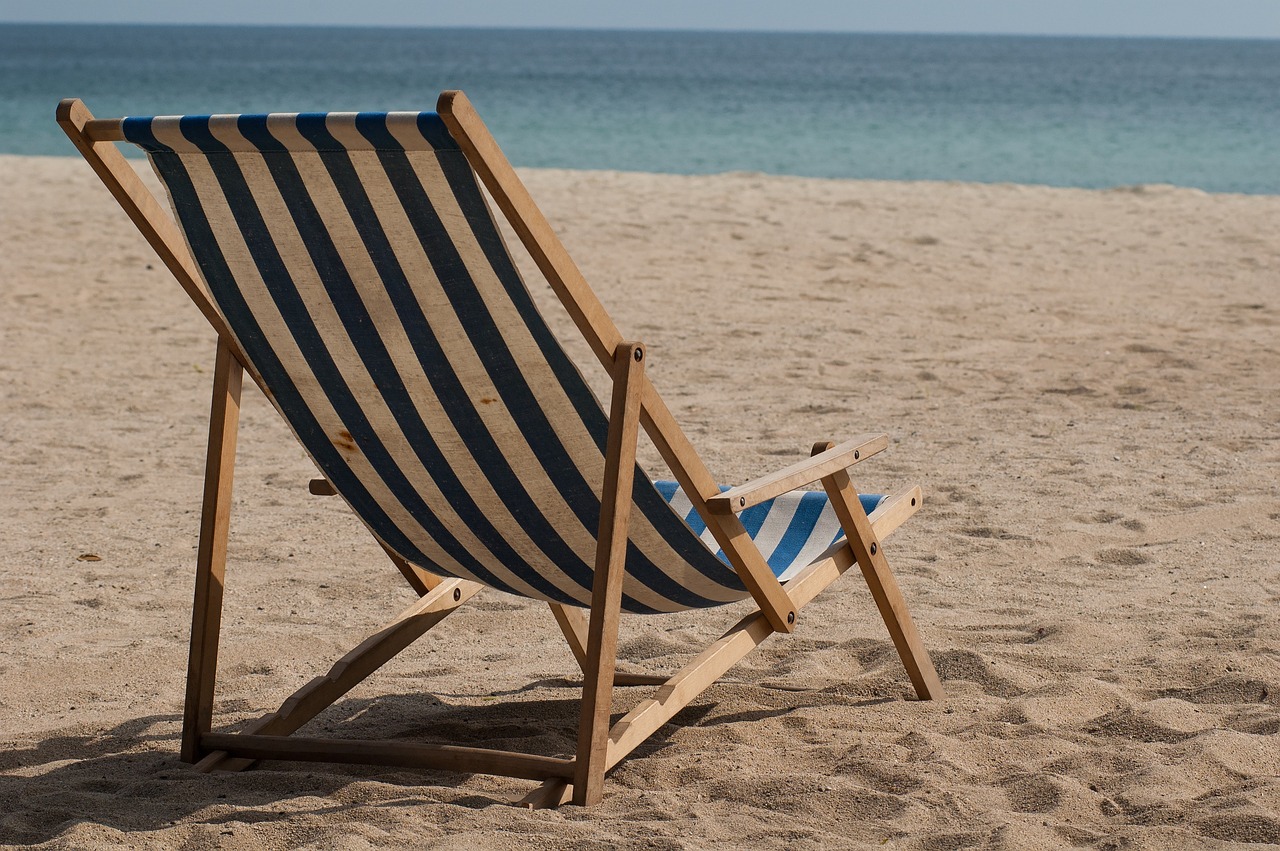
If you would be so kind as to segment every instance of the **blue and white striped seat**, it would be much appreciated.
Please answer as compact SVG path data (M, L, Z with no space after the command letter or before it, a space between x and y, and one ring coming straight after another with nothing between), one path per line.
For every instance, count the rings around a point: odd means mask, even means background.
M737 515L753 542L765 558L775 576L785 581L816 560L832 545L844 538L845 534L826 495L816 491L800 491L786 494L751 507ZM701 517L675 481L658 481L653 484L670 505L709 548L717 548L717 543ZM862 494L860 498L864 511L870 515L886 497L882 495ZM716 556L728 564L724 551L716 549Z
M468 161L435 113L332 113L124 119L124 136L145 150L171 196L177 218L214 300L261 383L324 475L381 541L404 559L434 573L474 580L508 592L558 603L590 605L608 422L600 405L541 317L510 258ZM718 605L746 598L747 591L675 483L654 483L637 470L623 589L623 610L650 614ZM843 534L824 494L805 491L742 512L741 519L776 575L788 579ZM880 498L862 497L868 512Z

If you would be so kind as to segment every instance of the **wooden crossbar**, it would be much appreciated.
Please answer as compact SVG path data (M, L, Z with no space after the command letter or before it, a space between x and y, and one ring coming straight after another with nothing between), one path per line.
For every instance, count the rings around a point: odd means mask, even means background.
M480 584L459 579L450 579L442 582L406 609L388 625L371 635L336 662L326 675L313 679L284 702L278 710L255 721L246 729L249 734L284 736L298 729L340 698L458 608L484 587ZM206 754L196 767L202 771L243 769L249 761L233 759L229 751L222 750L208 752L209 740L202 730L200 741Z
M846 469L886 449L889 443L888 435L866 435L850 440L768 475L735 487L707 500L708 507L717 514L737 513L817 481L825 475Z
M204 746L227 752L233 757L251 760L267 759L358 764L371 764L456 772L492 774L536 780L572 776L575 760L491 749L418 743L395 740L359 740L240 734L209 733L201 737Z
M761 612L754 612L746 616L660 687L653 698L638 705L613 726L610 737L609 767L615 765L680 711L772 633ZM803 607L856 562L847 542L842 542L791 580L785 586L798 607ZM896 507L887 505L886 515Z

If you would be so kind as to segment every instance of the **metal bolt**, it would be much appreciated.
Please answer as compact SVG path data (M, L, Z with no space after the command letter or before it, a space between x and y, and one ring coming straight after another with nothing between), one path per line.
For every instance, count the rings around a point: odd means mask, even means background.
M460 601L461 596L461 592L460 588L455 588L453 592L453 598L455 602Z
M787 620L788 624L794 624L796 619L796 615L794 611L788 612Z
M855 450L854 455L854 459L859 461L860 457L860 452L859 450Z
M870 551L871 555L875 555L877 553L878 549L877 543L872 542L870 546Z
M740 507L745 507L745 497L740 497Z
M914 506L916 505L916 498L913 497L911 500L911 505Z
M641 362L643 355L643 350L637 347L634 352L634 360L637 362Z

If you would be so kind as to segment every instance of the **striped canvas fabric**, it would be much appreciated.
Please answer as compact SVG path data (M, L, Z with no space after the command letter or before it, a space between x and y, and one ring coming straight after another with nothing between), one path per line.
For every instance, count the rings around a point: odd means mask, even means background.
M215 301L269 395L324 475L379 539L407 560L435 573L475 580L513 594L589 606L608 419L539 314L508 255L468 162L435 113L329 113L125 119L125 137L145 150L170 195L176 216ZM622 604L628 612L653 613L724 604L748 595L676 487L656 486L637 469ZM824 496L806 493L746 512L743 518L781 576L826 548L840 533Z
M747 509L738 515L744 527L765 558L774 574L784 581L817 559L825 550L844 537L844 533L825 493L810 491L800 491L786 494ZM727 563L727 558L689 499L676 482L658 481L653 484L671 507L719 558ZM883 495L864 494L859 497L864 511L870 515L884 499Z

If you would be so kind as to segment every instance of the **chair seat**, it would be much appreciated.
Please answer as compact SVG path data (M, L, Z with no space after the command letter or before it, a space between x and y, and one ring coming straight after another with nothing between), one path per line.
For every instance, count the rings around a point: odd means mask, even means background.
M746 509L738 515L750 537L764 556L773 573L781 580L790 579L794 574L814 561L833 544L845 536L826 494L818 491L795 491ZM722 561L728 564L727 558L677 482L671 481L656 481L655 487L672 508ZM870 515L884 499L884 495L861 494L859 498L865 511ZM729 490L727 486L721 486L721 491Z

